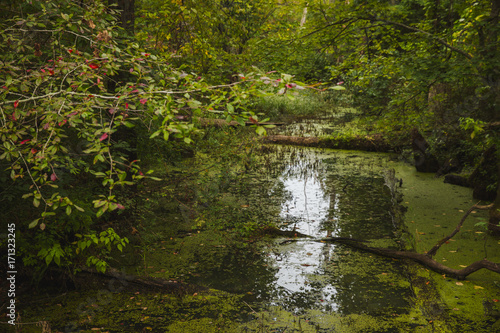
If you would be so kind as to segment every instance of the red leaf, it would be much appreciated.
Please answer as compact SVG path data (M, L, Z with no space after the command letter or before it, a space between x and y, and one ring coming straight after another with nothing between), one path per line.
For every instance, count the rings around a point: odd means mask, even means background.
M258 124L258 121L251 117L248 119L254 124Z
M22 145L30 141L30 139L27 139L22 141L21 140L20 145Z
M17 108L19 104L19 102L17 99L14 103L14 108Z
M104 133L104 135L103 133L99 139L101 141L102 141L108 138L108 134L106 133Z
M93 69L95 69L99 68L99 65L94 63L90 63L92 64L89 64L89 67Z
M51 181L56 181L57 179L57 177L55 173L52 173L50 177Z
M140 99L140 103L144 105L147 101L147 99Z
M117 208L120 209L125 209L125 207L123 205L119 204L117 204Z

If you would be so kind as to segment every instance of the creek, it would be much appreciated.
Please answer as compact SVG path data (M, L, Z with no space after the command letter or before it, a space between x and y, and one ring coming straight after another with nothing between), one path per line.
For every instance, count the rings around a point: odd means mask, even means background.
M465 211L474 203L469 189L446 184L430 175L415 173L414 168L390 154L266 145L261 153L262 163L256 170L245 175L245 185L228 185L218 197L219 213L219 219L246 219L250 226L262 222L276 226L288 236L262 236L246 241L230 238L228 229L215 230L203 227L172 235L164 231L165 225L159 222L145 230L151 237L140 261L129 261L128 271L205 286L210 289L177 295L155 291L146 292L126 283L104 284L99 288L69 293L29 304L23 312L24 321L47 322L57 331L120 332L479 332L500 331L500 283L498 275L482 270L462 282L434 273L412 262L384 258L342 245L321 241L324 237L348 237L368 241L370 246L423 251L430 249L435 242L452 231ZM436 256L451 267L458 268L486 256L493 261L500 262L499 241L474 224L484 221L485 215L479 211L470 216L463 231ZM177 219L185 227L196 223L176 204L171 211L163 211L170 221ZM395 171L395 177L404 179L395 196L390 169ZM288 237L294 233L306 234L312 237Z

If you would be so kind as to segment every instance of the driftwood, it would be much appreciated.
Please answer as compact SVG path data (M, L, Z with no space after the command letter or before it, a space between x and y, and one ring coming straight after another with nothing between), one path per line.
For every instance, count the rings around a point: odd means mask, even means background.
M229 122L224 119L212 118L199 118L197 119L202 127L211 127L209 126L218 127L223 127L228 126L233 127L237 127L241 126L238 122L234 121L235 120ZM286 123L278 122L254 122L248 121L244 123L246 126L255 125L268 125L281 126L285 124Z
M315 241L341 243L354 248L386 257L398 259L409 259L419 263L429 268L434 271L463 281L467 276L483 268L500 274L500 263L495 263L486 259L477 261L460 270L451 268L433 259L432 256L435 255L439 248L459 232L468 215L475 209L490 209L493 205L482 206L475 204L466 212L453 232L439 241L431 250L424 254L407 251L402 251L385 248L377 248L368 246L362 243L367 241L357 239L342 237L329 237L321 239L315 239Z
M319 147L320 142L319 138L315 137L302 137L292 136L276 135L267 136L262 138L263 142L277 144L294 145L312 147Z
M492 262L486 259L475 262L464 268L459 270L448 267L437 261L427 254L422 254L414 252L393 250L385 248L378 248L370 247L353 240L333 239L326 238L321 240L324 242L335 242L344 244L348 246L386 257L398 259L409 259L419 263L429 268L434 271L460 280L464 280L469 275L483 268L490 270L497 273L500 273L500 264Z
M264 143L292 145L312 147L330 148L337 149L357 150L379 152L384 152L393 151L401 148L401 146L387 141L381 134L374 134L373 135L361 136L357 136L349 138L342 138L328 137L324 138L312 137L284 136L286 135L272 135L261 138Z

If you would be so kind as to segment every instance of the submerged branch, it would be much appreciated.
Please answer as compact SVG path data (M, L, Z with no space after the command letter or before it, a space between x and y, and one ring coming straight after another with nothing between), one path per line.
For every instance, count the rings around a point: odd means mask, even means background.
M340 243L350 247L365 251L385 257L396 259L409 259L429 268L434 271L460 280L464 280L469 275L481 269L486 269L500 274L500 264L484 259L475 262L462 269L453 269L435 260L427 254L383 248L371 247L361 243L369 242L369 241L346 237L329 237L320 239L313 239L313 241L322 242ZM291 242L298 241L297 237L312 238L314 237L302 234L291 231L284 231L274 228L272 228L266 232L293 238L280 243L280 246ZM476 204L470 209L477 208ZM463 219L463 221L467 215L471 213L469 211ZM478 206L483 208L489 206Z

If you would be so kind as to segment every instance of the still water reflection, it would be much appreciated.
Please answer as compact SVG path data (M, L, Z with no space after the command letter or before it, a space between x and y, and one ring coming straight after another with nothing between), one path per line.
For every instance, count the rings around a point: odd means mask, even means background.
M373 256L339 245L305 239L286 240L282 238L274 240L266 249L267 264L274 269L274 280L266 285L256 285L258 299L264 304L281 307L293 313L303 313L312 309L317 309L325 312L378 314L387 312L398 313L404 312L410 295L409 285L398 262ZM390 192L384 184L384 166L390 156L384 155L330 151L308 150L297 163L292 162L283 168L279 178L287 198L281 206L280 218L283 230L297 231L318 238L331 237L352 237L365 240L373 240L384 246L395 246L393 219L391 215L392 199Z

